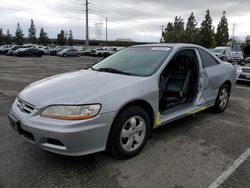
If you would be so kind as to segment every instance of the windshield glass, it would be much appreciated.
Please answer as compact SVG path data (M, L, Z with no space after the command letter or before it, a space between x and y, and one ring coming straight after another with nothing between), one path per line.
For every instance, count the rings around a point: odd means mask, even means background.
M92 67L96 70L109 68L107 69L113 69L136 76L148 76L154 73L161 65L166 58L167 58L171 51L171 47L131 47L133 48L128 48L117 53L101 61L97 64Z
M214 52L215 53L224 53L225 49L220 48L214 49L213 53Z

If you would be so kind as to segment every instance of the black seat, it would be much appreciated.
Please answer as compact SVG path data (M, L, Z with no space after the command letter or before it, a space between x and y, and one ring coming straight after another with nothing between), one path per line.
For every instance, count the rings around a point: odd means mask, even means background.
M167 78L161 83L166 85L164 89L165 90L163 95L162 98L165 102L167 104L167 108L172 106L177 103L181 103L186 101L188 97L190 89L190 83L192 75L192 70L190 66L190 61L188 56L184 55L180 55L170 62L172 66L171 66L170 70L167 74ZM161 80L165 79L162 76Z

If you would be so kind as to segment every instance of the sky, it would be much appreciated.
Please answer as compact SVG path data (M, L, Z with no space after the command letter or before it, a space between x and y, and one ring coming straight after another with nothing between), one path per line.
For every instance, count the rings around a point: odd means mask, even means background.
M181 16L186 23L187 19L193 11L199 26L204 19L206 11L209 8L215 29L220 19L224 10L226 14L229 24L230 36L232 33L233 25L236 24L235 33L242 41L248 35L250 35L250 0L171 0L89 0L89 27L91 39L105 39L106 31L106 26L105 19L108 19L108 40L125 39L130 39L134 41L159 42L161 35L161 25L166 26L168 22L173 22L175 16ZM6 0L0 0L0 26L5 33L8 28L13 35L15 33L17 21L20 24L26 36L30 25L30 19L34 20L38 35L41 27L47 32L50 38L55 38L62 28L65 32L72 30L75 39L85 39L85 0Z

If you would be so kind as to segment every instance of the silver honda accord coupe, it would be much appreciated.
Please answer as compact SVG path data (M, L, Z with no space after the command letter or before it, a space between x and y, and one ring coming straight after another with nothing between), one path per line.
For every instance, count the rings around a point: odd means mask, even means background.
M64 155L75 156L90 154L108 149L116 156L123 159L132 157L138 154L144 147L152 129L157 128L179 118L197 113L210 107L216 112L222 112L226 109L231 91L236 81L236 69L231 64L223 62L204 48L196 45L184 44L153 44L129 47L97 63L86 70L81 70L58 75L36 82L26 87L16 98L8 116L11 126L23 137L30 142L48 151Z

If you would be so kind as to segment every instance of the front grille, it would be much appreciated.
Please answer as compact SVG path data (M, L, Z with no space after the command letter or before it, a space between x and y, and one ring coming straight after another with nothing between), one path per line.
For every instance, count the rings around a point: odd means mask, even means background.
M242 71L245 73L250 73L250 67L249 69L245 68L242 68Z
M17 98L17 105L20 110L21 111L25 113L30 114L34 109L36 107L26 102L19 98Z

